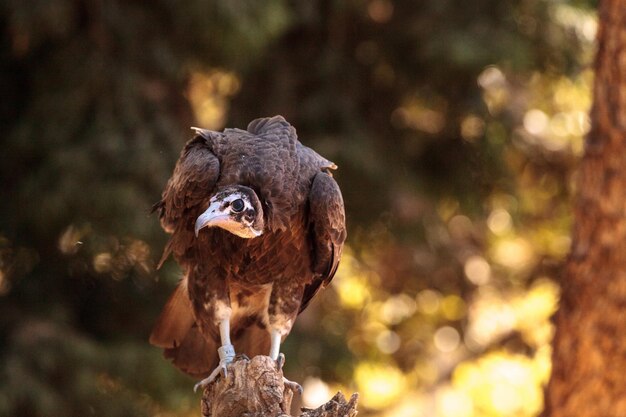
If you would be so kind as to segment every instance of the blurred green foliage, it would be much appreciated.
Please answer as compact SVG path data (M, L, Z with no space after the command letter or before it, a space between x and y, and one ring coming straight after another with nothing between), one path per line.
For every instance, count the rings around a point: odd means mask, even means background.
M176 372L147 341L150 328L180 272L172 261L158 272L153 269L167 238L150 212L194 123L208 128L243 127L255 117L282 114L297 127L301 140L337 163L348 214L349 246L335 282L303 314L284 347L290 378L304 382L307 406L326 400L331 389L360 390L362 415L426 416L535 416L541 409L541 386L548 376L552 328L548 320L558 300L557 271L569 244L571 179L589 124L591 62L596 26L593 4L586 1L541 0L407 1L218 1L88 2L72 0L8 0L0 6L1 45L0 114L0 416L196 416L198 401L191 392L192 381Z

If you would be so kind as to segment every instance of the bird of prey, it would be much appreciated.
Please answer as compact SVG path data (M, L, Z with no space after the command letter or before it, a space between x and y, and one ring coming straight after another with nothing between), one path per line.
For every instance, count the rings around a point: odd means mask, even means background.
M207 377L195 386L206 386L221 373L226 375L226 367L238 352L252 357L259 354L270 355L281 368L285 357L279 353L281 343L290 332L296 318L318 291L329 283L337 269L346 235L344 206L340 189L330 173L337 166L299 142L294 128L281 116L253 120L245 130L229 129L219 132L195 128L196 135L185 146L159 202L153 207L159 211L161 226L172 235L163 253L161 264L171 253L183 270L183 278L167 302L150 336L150 343L164 349L164 355L183 371L195 377ZM300 386L285 379L287 386L300 390Z

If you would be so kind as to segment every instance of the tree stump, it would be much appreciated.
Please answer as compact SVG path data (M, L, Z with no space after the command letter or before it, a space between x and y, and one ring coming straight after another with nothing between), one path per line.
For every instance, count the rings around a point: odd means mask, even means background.
M267 356L257 356L251 359L239 355L232 364L228 365L228 373L225 378L220 375L215 382L207 386L204 391L201 402L202 417L289 417L293 393L289 388L285 387L282 370L277 369L276 362ZM316 409L303 409L300 417L354 417L357 413L357 408L358 393L353 394L348 402L339 391L331 400Z

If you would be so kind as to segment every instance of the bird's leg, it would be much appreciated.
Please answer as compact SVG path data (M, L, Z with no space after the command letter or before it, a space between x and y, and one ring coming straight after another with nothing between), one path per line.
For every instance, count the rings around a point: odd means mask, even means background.
M291 281L282 285L279 283L275 283L272 289L269 302L269 311L270 349L269 356L276 361L277 369L282 371L285 360L285 356L280 351L281 340L289 334L299 310L304 289L303 285L295 287ZM297 383L289 380L283 377L283 381L286 387L290 389L294 392L302 393L302 387Z
M282 336L279 330L275 329L272 329L271 334L271 340L270 351L269 355L273 360L278 361L279 357L280 345ZM282 364L281 362L280 368L282 368ZM284 361L284 354L283 356L283 363Z
M283 366L285 362L285 358L284 354L280 353L280 345L282 336L279 330L274 329L271 333L271 340L270 351L269 355L276 363L278 370L282 370ZM291 381L290 381L283 377L283 380L285 384L295 391L296 390L303 391L300 385Z
M276 361L277 369L281 371L283 366L285 362L285 358L284 354L280 353L280 345L282 337L281 331L277 329L271 329L271 340L270 351L269 355L272 359ZM295 382L289 380L283 376L283 381L284 385L293 391L302 394L303 390L301 385Z
M223 309L228 313L223 313L221 320L219 322L219 328L221 345L218 349L218 353L220 360L218 365L208 377L197 383L194 387L194 393L199 387L203 388L215 380L217 376L221 373L223 377L227 377L227 365L231 363L235 356L235 351L230 339L230 315L231 311L230 308Z

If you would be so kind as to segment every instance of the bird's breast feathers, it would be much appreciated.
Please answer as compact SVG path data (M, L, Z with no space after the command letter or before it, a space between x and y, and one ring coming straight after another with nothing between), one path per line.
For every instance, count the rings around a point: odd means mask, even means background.
M292 281L300 283L308 283L312 280L311 263L311 248L303 225L299 227L292 223L293 227L285 231L271 231L253 239L242 239L226 231L218 229L207 230L205 234L200 234L197 243L197 257L193 262L207 262L216 266L218 270L224 271L223 279L227 279L231 282L246 285L264 285L279 281Z

